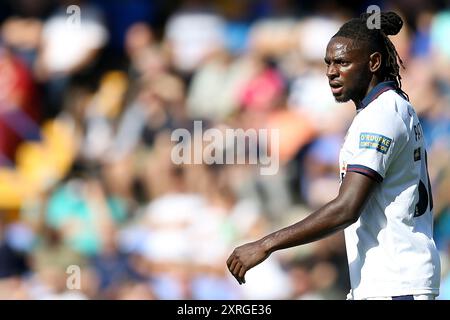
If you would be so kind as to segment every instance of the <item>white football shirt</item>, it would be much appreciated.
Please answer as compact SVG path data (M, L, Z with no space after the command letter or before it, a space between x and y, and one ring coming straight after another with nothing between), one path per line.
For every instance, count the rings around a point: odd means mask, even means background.
M427 158L422 131L417 115L410 104L397 89L394 82L388 81L379 84L371 90L363 101L349 129L340 153L340 165L341 179L345 178L345 172L358 172L379 182L365 205L358 221L345 229L345 237L351 284L349 299L363 299L372 297L426 294L438 294L440 282L440 259L432 236L433 232L432 199L427 169Z

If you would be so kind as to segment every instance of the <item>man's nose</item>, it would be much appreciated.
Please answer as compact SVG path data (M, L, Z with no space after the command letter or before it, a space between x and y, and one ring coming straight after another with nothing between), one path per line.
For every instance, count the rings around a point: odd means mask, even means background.
M333 79L337 77L339 74L338 70L334 64L331 64L327 66L327 70L326 74L329 79Z

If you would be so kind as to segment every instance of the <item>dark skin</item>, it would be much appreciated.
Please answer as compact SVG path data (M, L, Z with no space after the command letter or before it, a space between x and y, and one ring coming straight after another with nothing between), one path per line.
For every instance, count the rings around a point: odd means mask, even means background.
M340 187L337 197L299 222L270 234L256 241L237 247L227 260L228 269L240 284L245 283L245 276L246 272L266 259L275 251L305 244L318 240L344 229L358 220L365 204L377 183L369 177L353 172L348 172ZM361 44L357 45L350 39L341 37L331 38L327 47L325 61L327 68L327 75L333 94L337 102L345 102L351 100L358 106L371 89L385 79L380 74L381 61L382 55L378 52L370 53L368 48Z
M378 51L370 54L369 49L364 44L356 45L354 41L350 39L341 37L331 38L326 50L326 55L324 60L327 66L326 74L331 88L336 87L343 89L339 92L332 92L337 102L346 102L351 100L358 106L371 89L380 82L386 80L380 75L381 63L381 55Z

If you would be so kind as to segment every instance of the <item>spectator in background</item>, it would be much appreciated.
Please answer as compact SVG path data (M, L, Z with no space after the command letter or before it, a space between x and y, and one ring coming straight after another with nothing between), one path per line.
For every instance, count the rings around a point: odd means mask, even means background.
M45 115L53 117L60 112L64 93L67 88L69 83L73 76L82 72L92 66L98 56L99 52L105 45L108 39L108 31L105 27L101 13L97 8L88 2L82 0L72 1L67 0L62 2L60 6L44 23L42 33L42 43L35 66L35 73L40 82L46 84L48 100L48 104ZM75 15L79 14L79 21L76 16L69 20L66 10L71 5L75 5L80 7L80 11L71 14ZM80 22L78 26L76 22Z
M105 240L109 237L109 233L114 231L118 224L125 220L127 213L122 206L111 198L105 191L96 168L77 167L66 180L55 188L48 201L48 206L46 214L46 224L62 233L62 238L66 245L83 255L90 256L98 253L102 250Z
M19 57L20 57L30 70L32 69L37 57L38 50L40 43L43 24L42 21L36 18L29 18L11 17L4 22L1 32L1 36L5 44Z
M188 114L192 119L206 119L219 122L226 121L231 117L238 112L241 105L241 96L245 86L254 77L257 70L257 60L247 54L234 59L226 50L220 50L213 54L200 66L199 66L194 74L189 88L187 104Z
M109 71L102 75L98 89L90 99L82 115L84 123L83 128L83 139L81 147L81 155L86 159L90 161L101 161L107 152L111 147L113 143L115 134L115 126L122 111L125 96L129 83L125 73L120 71Z
M155 38L154 30L145 22L136 22L129 27L126 31L124 49L129 61L129 73L131 85L134 87L142 77L147 78L157 77L168 69L168 63L166 55L160 47Z
M66 245L62 231L55 229L45 227L41 230L40 236L31 255L31 261L34 272L30 276L27 282L29 298L38 300L67 299L84 300L88 298L88 290L70 290L67 286L67 271L70 266L76 266L83 270L82 276L88 278L88 270L86 261L82 255ZM90 287L96 286L96 279L91 279ZM75 288L80 289L84 286L80 283L81 288ZM85 285L83 289L87 289Z
M30 270L29 257L26 251L19 247L15 246L14 240L7 236L9 227L6 223L4 213L0 211L0 299L27 299L28 297L25 282L23 279Z
M174 75L166 72L161 73L140 79L136 89L136 95L132 97L128 105L118 121L118 125L117 132L108 151L113 158L118 159L131 154L141 144L151 148L160 132L187 126L185 106L185 91L184 84L181 79Z
M121 53L124 46L126 46L126 39L128 31L136 22L146 22L155 25L160 19L163 13L161 9L162 6L161 1L135 0L124 1L122 0L94 0L95 4L99 6L104 15L107 27L108 27L110 38L109 36L108 47L112 49L109 53L116 56Z
M19 145L22 141L33 140L40 140L40 134L39 124L42 115L40 102L36 86L29 71L24 63L0 43L0 72L2 75L0 78L0 167L5 166L14 167L16 159L16 151Z
M5 223L3 213L0 216L0 278L6 278L20 276L25 274L29 269L29 262L25 253L20 251L20 248L14 248L9 240L7 236L8 227Z
M131 261L130 256L119 247L118 243L117 230L113 230L111 233L106 234L102 244L102 248L96 255L91 258L91 263L99 282L98 295L105 299L111 299L115 297L117 291L119 291L121 287L131 281L142 281L147 279L145 277L141 277L139 273L134 270Z
M222 17L208 8L207 1L201 0L183 0L181 8L170 17L167 23L165 35L166 45L170 53L174 68L189 79L192 74L208 55L219 49L225 47L225 22Z
M315 264L314 259L303 258L302 260L292 261L287 268L290 279L293 287L292 292L292 296L289 298L300 300L322 300L325 298L316 292L316 290L312 273L312 270Z

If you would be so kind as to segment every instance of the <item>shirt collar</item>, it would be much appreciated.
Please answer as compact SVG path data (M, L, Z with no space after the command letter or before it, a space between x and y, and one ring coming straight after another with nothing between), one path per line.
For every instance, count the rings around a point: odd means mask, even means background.
M377 98L380 95L385 92L389 90L393 90L398 91L398 87L394 81L386 81L378 84L373 88L371 90L362 101L360 105L357 106L357 110L359 111L364 108Z

